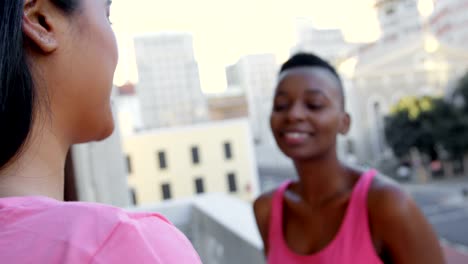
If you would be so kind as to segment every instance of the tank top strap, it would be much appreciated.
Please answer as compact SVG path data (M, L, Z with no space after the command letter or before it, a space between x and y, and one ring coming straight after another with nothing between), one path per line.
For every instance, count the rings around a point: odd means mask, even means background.
M350 246L357 243L360 244L364 244L368 247L371 240L371 235L369 225L367 202L368 193L374 178L377 174L377 171L372 169L364 173L359 180L354 188L348 205L346 222L344 223L344 232L348 234L344 235Z
M281 241L282 237L283 213L283 200L284 194L289 185L291 184L292 180L286 180L277 188L273 195L270 220L269 229L269 241L272 242L277 241ZM273 245L270 245L270 249Z
M362 177L357 184L354 189L352 195L356 197L354 199L356 203L356 205L362 206L367 209L367 201L368 193L374 178L377 174L377 172L375 169L371 169L364 173L361 177Z

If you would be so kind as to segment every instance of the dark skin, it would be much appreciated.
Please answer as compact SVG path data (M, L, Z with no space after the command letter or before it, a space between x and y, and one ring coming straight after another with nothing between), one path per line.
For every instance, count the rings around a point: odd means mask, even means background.
M336 151L336 135L348 133L350 125L350 116L344 111L343 98L337 78L327 70L315 67L304 67L286 71L280 78L275 95L274 106L271 116L271 129L278 145L284 154L292 159L300 179L291 184L285 193L283 201L283 236L289 248L298 255L309 255L321 251L334 239L343 221L353 188L362 173L340 163ZM371 238L377 255L384 263L403 264L412 264L416 263L435 264L445 263L436 235L413 200L394 183L379 175L375 177L369 191L367 203ZM265 255L269 253L268 234L273 193L268 193L259 197L253 204L258 227L264 243Z

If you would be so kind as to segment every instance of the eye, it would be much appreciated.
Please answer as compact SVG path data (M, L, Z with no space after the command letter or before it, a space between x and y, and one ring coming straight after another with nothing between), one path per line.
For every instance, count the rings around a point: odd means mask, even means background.
M308 109L313 110L319 110L323 108L324 106L323 104L317 103L307 103L306 105Z
M273 107L273 111L278 112L280 112L288 109L289 105L289 101L283 97L278 97L275 101L274 99Z
M286 110L288 107L288 105L283 103L284 104L274 104L273 109L273 111L278 112L280 112Z

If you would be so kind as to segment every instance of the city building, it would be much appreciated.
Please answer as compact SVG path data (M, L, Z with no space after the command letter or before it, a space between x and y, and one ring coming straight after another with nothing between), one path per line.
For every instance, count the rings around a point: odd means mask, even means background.
M217 192L233 194L242 199L250 201L258 195L257 170L249 125L247 119L238 119L225 121L211 122L182 127L167 128L142 132L124 139L123 144L126 155L128 174L128 182L133 191L135 204L147 204L169 199L189 197L199 194Z
M388 40L399 38L406 38L409 36L422 33L423 27L423 20L418 9L418 0L376 0L375 6L380 26L381 36L379 42L385 42Z
M135 49L139 80L138 85L137 92L141 107L141 111L144 127L146 129L186 125L202 122L208 120L208 113L206 101L201 89L200 84L198 65L194 57L192 35L181 33L161 33L140 36L135 38Z
M269 140L269 114L271 110L273 95L277 78L278 68L274 54L256 54L242 57L237 63L228 67L226 72L228 83L228 91L232 87L236 87L244 91L247 97L249 117L255 141L257 144Z
M248 118L248 108L247 101L244 91L240 90L229 89L222 93L207 95L207 100L209 112L210 120L216 121L223 120L241 118Z
M433 4L435 4L433 13L430 18L429 23L433 34L440 40L455 46L466 47L466 43L468 42L468 18L466 11L468 8L468 0L438 0Z
M456 80L468 71L468 51L440 43L433 47L427 44L428 39L423 36L415 37L408 37L407 41L397 41L391 45L382 46L368 54L364 53L359 56L353 75L350 79L348 93L348 108L352 116L354 125L349 136L356 154L359 160L369 165L375 165L389 154L389 149L385 142L384 129L384 118L389 112L390 108L405 96L418 96L429 95L442 97Z
M345 57L354 50L359 47L360 43L350 43L346 41L342 32L340 29L320 29L314 26L314 25L310 19L302 18L296 20L296 28L297 42L295 46L291 49L291 53L294 54L301 52L307 52L316 54L330 62L334 63Z
M113 101L115 105L116 109L116 116L118 120L120 132L122 137L126 137L138 131L142 131L144 127L141 112L141 108L140 104L139 99L136 93L136 86L131 83L127 83L117 88L117 93Z
M430 33L438 40L454 46L464 46L468 38L468 17L465 12L468 7L468 0L377 0L375 6L379 20L382 34L379 42L384 43L390 41L394 41L397 39L406 39L411 36ZM430 6L424 8L427 13L427 17L421 16L422 6Z

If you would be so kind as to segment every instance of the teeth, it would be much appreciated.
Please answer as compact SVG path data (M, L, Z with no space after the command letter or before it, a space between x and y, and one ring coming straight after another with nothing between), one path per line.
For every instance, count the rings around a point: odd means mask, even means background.
M307 137L308 136L307 133L293 132L288 132L290 133L286 133L286 136L293 139L303 139Z

